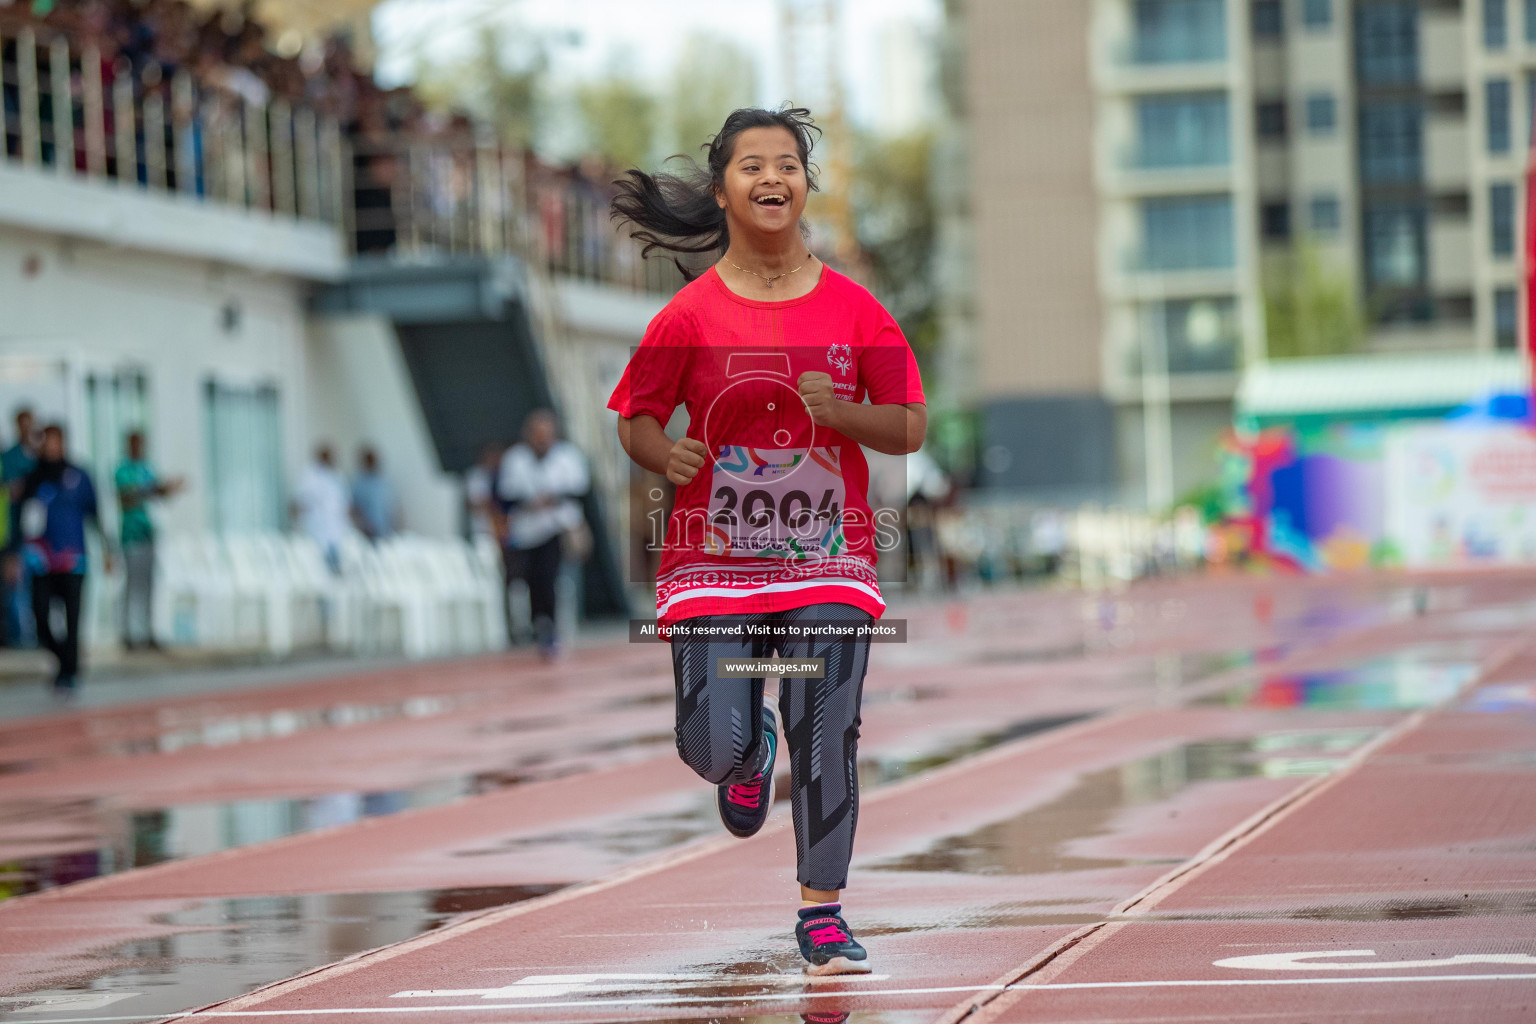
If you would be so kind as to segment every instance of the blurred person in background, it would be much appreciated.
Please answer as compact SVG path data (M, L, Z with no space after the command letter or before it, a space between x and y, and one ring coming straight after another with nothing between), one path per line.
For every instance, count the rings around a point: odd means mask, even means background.
M120 539L126 577L123 630L124 645L129 650L159 648L153 635L152 612L153 585L155 569L155 531L149 508L150 503L173 495L182 488L184 481L179 478L162 480L147 460L146 444L143 432L135 430L127 436L127 456L113 475L120 506Z
M370 541L377 542L388 538L396 532L398 525L398 504L392 486L383 475L377 452L369 445L359 449L359 468L352 485L351 500L351 513L354 524Z
M1061 512L1051 509L1044 509L1035 515L1031 521L1030 550L1041 559L1040 567L1043 574L1054 577L1060 571L1066 544L1066 529Z
M314 459L304 470L295 493L293 514L302 532L318 545L332 574L340 574L340 546L350 530L349 513L350 504L346 482L335 466L333 450L329 444L323 443L317 447Z
M64 428L54 423L45 428L36 464L24 479L20 495L24 555L31 577L33 618L41 645L56 657L58 664L54 685L57 694L66 698L74 694L79 670L79 631L82 592L87 568L85 528L89 523L101 533L96 490L87 471L67 461ZM63 634L58 636L53 629L52 613L56 603L63 605ZM104 571L111 572L111 555L107 536L102 535Z
M952 496L953 488L946 473L924 448L908 456L906 464L906 482L908 559L913 583L920 590L939 578L939 555L935 522L936 509L946 503Z
M498 496L506 512L509 560L515 575L526 582L529 592L530 617L540 653L548 660L557 655L556 586L564 554L582 558L589 543L580 497L589 490L589 476L585 458L574 445L559 439L556 419L552 411L541 408L529 414L524 423L521 442L507 451L502 460L497 485Z
M15 412L16 442L0 453L0 499L5 505L4 524L5 540L0 546L0 582L4 593L3 626L4 643L13 647L35 646L36 638L30 604L30 591L26 565L21 553L20 495L24 480L36 464L38 443L33 412L29 407L21 407Z

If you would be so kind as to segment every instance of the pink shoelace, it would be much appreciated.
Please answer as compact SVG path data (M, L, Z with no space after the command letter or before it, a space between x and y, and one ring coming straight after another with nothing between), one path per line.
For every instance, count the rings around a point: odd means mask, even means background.
M754 782L729 786L727 790L727 800L734 804L751 809L757 809L760 804L763 783L761 776Z
M818 946L833 942L840 942L847 941L849 937L835 921L829 919L821 928L808 928L807 933L814 943Z

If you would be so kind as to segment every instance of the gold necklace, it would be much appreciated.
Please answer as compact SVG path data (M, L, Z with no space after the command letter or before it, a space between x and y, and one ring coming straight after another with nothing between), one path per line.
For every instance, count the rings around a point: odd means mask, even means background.
M721 256L724 260L737 270L751 275L763 280L768 288L772 288L775 281L793 274L797 272L814 259L814 254L807 252L807 259L800 265L789 271L770 277L762 275L736 264L727 257Z

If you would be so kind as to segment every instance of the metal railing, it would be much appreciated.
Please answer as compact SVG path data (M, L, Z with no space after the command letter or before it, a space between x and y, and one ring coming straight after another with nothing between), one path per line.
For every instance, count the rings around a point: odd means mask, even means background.
M613 224L608 214L611 195L604 183L543 165L521 150L501 145L483 131L478 138L442 139L425 142L358 143L354 146L355 248L361 254L389 254L410 258L457 254L494 255L515 253L551 273L636 291L671 294L684 280L670 260L641 258L641 246Z
M305 106L292 106L280 100L259 104L234 93L200 86L184 68L165 78L154 64L135 71L125 58L107 64L94 46L74 47L61 34L43 38L30 26L0 40L0 157L25 166L53 170L62 177L102 178L151 191L178 194L297 219L324 221L345 227L350 217L347 144L336 121Z
M28 27L0 37L0 160L72 177L112 180L126 187L189 197L281 217L335 224L357 253L416 258L432 254L520 255L552 273L637 291L671 294L683 279L670 260L640 258L640 246L610 223L607 184L543 166L523 151L500 145L484 130L472 138L412 139L407 131L390 131L383 142L353 142L335 119L304 105L254 101L236 92L202 85L184 68L167 77L153 64L135 70L126 59L106 63L94 46L74 46L63 36Z

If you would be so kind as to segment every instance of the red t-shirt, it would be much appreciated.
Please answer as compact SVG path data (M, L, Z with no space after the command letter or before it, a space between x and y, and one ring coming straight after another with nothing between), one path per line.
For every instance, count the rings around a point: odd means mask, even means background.
M813 424L798 394L798 379L808 370L830 374L839 400L880 405L925 403L915 359L896 322L867 290L825 266L813 291L788 301L757 301L733 294L712 268L681 290L653 320L607 405L622 416L651 415L665 427L680 403L689 413L687 436L703 441L713 456L689 484L679 489L664 540L658 573L657 610L661 624L701 615L763 613L826 603L852 604L879 618L885 607L875 572L877 539L895 540L898 510L870 510L868 466L860 446L839 433Z

